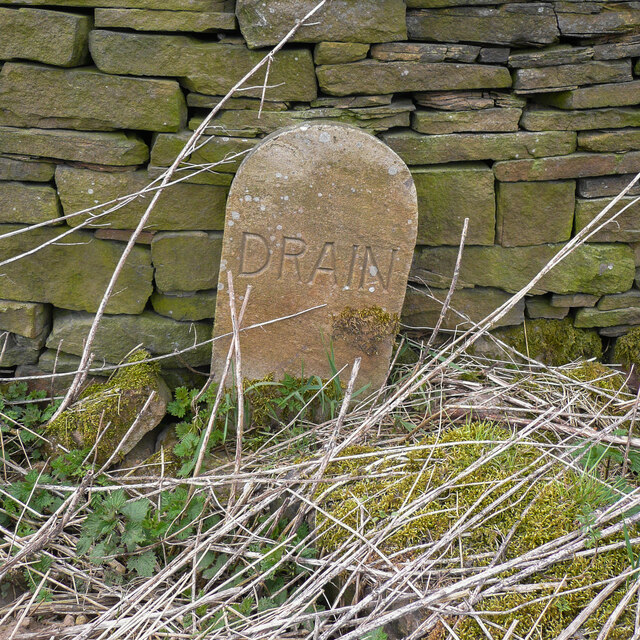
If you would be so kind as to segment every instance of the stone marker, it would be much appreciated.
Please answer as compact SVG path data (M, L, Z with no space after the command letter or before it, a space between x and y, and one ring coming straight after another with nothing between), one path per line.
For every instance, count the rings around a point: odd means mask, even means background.
M349 366L340 377L346 384L355 358L363 358L356 388L370 382L370 391L384 384L403 301L416 238L418 217L416 191L411 175L402 160L381 141L353 127L333 124L304 124L272 134L246 157L232 185L228 201L215 320L215 336L221 336L231 331L227 270L232 272L235 285L236 304L239 309L250 284L252 288L243 323L244 328L324 305L296 317L244 332L241 337L242 377L253 380L272 374L278 380L283 374L332 376L328 353L333 346L336 367ZM230 338L214 341L214 367L219 381L227 356Z

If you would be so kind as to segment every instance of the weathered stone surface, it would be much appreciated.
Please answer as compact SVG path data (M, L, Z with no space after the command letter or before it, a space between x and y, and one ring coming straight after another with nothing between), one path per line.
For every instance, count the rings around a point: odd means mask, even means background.
M634 289L627 292L616 294L603 296L599 301L597 305L598 310L605 311L619 309L623 309L629 307L640 307L640 290L636 290Z
M293 42L318 42L330 40L335 41L371 43L405 40L407 36L405 20L406 8L403 0L333 0L318 11L306 25L302 25L293 37ZM249 46L253 48L276 45L292 28L295 24L315 7L317 3L313 0L270 0L268 4L261 0L237 0L236 11L241 31Z
M146 34L96 30L90 33L90 51L97 66L104 72L148 76L180 76L182 84L192 91L205 94L224 95L265 56L263 52L251 52L245 45L209 42L188 36ZM265 97L269 100L287 100L307 102L316 98L317 92L314 68L311 52L305 49L291 49L277 53L270 69L268 85L273 87L266 90ZM242 97L261 97L266 71L266 65L247 82L254 89L242 91Z
M446 61L457 62L475 62L480 53L482 47L470 45L448 44L414 43L394 42L374 45L371 49L371 58L382 61L407 61L430 62L442 62Z
M316 65L327 64L335 64L353 62L366 58L371 45L354 42L320 42L315 46L314 53L314 61Z
M283 111L289 108L288 103L265 100L263 101L259 98L250 98L234 97L225 101L224 106L225 109L275 111ZM189 93L187 96L187 106L211 109L217 106L223 100L223 96L213 96L195 93Z
M513 0L406 0L408 8L418 9L425 8L440 8L460 6L479 5L497 5L510 2Z
M67 223L74 227L115 205L114 200L135 193L148 186L153 180L146 171L109 173L64 166L60 165L56 171L56 182L64 211L66 215L93 208L91 212L70 218ZM149 221L147 230L207 230L223 228L225 202L227 190L223 187L178 183L167 187L158 199ZM88 226L117 229L135 229L150 202L151 194L147 194L98 219ZM104 203L111 203L104 206L96 206Z
M509 48L499 47L482 47L478 57L478 61L484 64L506 64L508 61L510 50Z
M518 109L488 108L489 109L462 111L415 111L412 116L412 128L421 133L430 134L444 134L460 132L500 132L517 131L522 110Z
M102 229L97 229L94 234L97 239L112 240L122 242L128 242L133 234L134 230ZM148 245L150 246L154 236L155 236L155 232L143 231L137 235L135 242L138 244Z
M572 232L575 201L575 181L552 181L550 182L537 182L497 183L497 243L503 246L520 246L544 244L569 240Z
M61 233L69 230L65 227L36 229L0 240L0 254L5 259L16 256L40 246L47 242L52 243L33 254L3 266L0 278L0 297L13 300L51 303L60 308L96 311L124 248L122 244L95 239L90 232L77 231L59 240L54 241ZM143 310L151 293L153 272L150 259L150 250L135 246L118 279L115 291L107 306L108 312L135 314ZM0 231L2 235L22 227L2 224Z
M487 288L475 288L455 291L452 297L449 309L443 320L442 329L469 329L473 323L477 323L485 318L508 300L510 295L497 289ZM443 303L448 293L447 289L433 289L429 290L410 287L407 292L402 313L402 322L410 328L434 328L442 310ZM524 317L524 301L522 300L499 321L496 326L505 326L523 323Z
M215 335L224 335L231 329L226 271L233 273L236 296L243 296L248 285L253 285L243 325L247 326L323 305L327 305L300 316L241 335L244 376L258 379L268 374L331 375L325 347L331 340L338 368L362 357L358 386L366 382L377 388L386 379L396 322L401 310L417 229L418 216L416 190L406 165L382 143L359 129L331 124L311 124L289 129L271 136L247 157L237 175L229 196L215 320ZM214 342L215 369L219 372L224 365L229 344L227 339Z
M55 170L55 165L47 162L41 162L23 158L16 158L0 156L0 180L26 181L29 182L49 182L53 177Z
M383 62L375 60L364 60L359 62L336 65L320 65L316 70L321 89L330 95L371 94L382 94L404 92L486 88L502 88L511 86L511 78L507 69L497 66L449 63L393 62Z
M49 186L9 181L0 183L0 223L21 223L34 224L58 218L60 214L60 207L55 188Z
M161 315L169 317L177 321L195 321L213 318L215 314L216 296L216 291L212 290L208 291L203 291L184 293L166 294L156 291L151 295L151 303L155 312Z
M531 293L586 293L597 295L626 291L632 286L635 270L633 251L626 245L593 244L580 246L544 277ZM459 281L460 286L494 287L515 293L523 287L557 254L562 244L506 248L498 246L486 247L467 247L464 251ZM457 247L424 247L417 251L412 270L412 278L437 287L448 287L454 270L458 251Z
M563 319L568 315L570 308L568 307L560 307L551 305L549 296L535 296L526 298L526 311L529 318L535 319L539 318L556 319Z
M632 325L620 325L609 327L598 328L598 334L604 337L617 338L627 334L630 330L634 328Z
M586 294L553 294L551 297L551 306L558 307L594 307L599 300L599 296Z
M588 7L587 11L562 11L572 5L568 4L558 7L557 13L558 25L562 36L594 38L596 35L621 33L634 30L640 25L640 12L633 2L625 3L621 2L614 5L614 11L607 8L604 3L585 3Z
M37 362L41 348L43 347L47 332L43 330L41 334L34 338L28 338L18 334L0 331L0 366L5 367L10 367L18 365L33 364Z
M91 68L59 69L27 63L5 63L0 74L0 125L25 127L62 128L106 130L117 128L159 131L176 131L184 125L186 118L186 102L178 84L174 81L143 78L130 78L103 74Z
M75 66L85 63L88 59L88 35L92 25L91 17L69 13L26 8L12 9L0 7L0 31L2 35L0 42L0 59L27 59L58 66Z
M388 105L360 108L322 108L268 112L225 110L218 113L204 132L220 136L253 136L271 133L287 126L291 126L305 121L320 120L353 125L374 133L387 130L394 127L408 127L410 123L410 113L416 108L410 100L398 100ZM202 123L203 117L197 116L189 120L189 128L195 130Z
M559 34L555 14L550 5L541 3L533 3L529 5L508 5L497 8L466 7L408 12L407 23L409 39L445 42L469 42L519 46L549 44L556 41Z
M538 89L572 87L578 85L632 81L631 64L629 60L619 61L591 61L579 64L560 65L554 66L518 69L515 73L514 82L515 91L522 90L530 91Z
M537 158L541 156L559 156L572 153L576 147L576 134L572 132L538 132L448 134L433 136L401 131L381 134L381 138L409 165L413 165L482 160L504 160L514 158Z
M532 131L567 130L578 130L635 127L640 126L640 110L629 107L576 110L567 110L538 107L525 110L520 122L522 128Z
M625 174L627 175L613 176L583 178L578 181L577 195L586 198L596 198L610 196L616 196L626 188L635 176L634 174ZM630 195L636 195L640 194L640 185L636 184L628 193Z
M50 309L47 305L25 302L19 302L8 300L0 300L0 331L6 331L20 335L32 339L38 338L43 332L50 322Z
M184 361L192 366L201 366L210 364L210 344L191 349L194 345L210 340L211 334L211 323L178 322L149 311L145 311L137 315L105 315L100 323L92 349L98 359L103 359L107 362L120 362L132 350L141 345L154 356L161 356L184 350L180 355L180 359L170 358L161 361L163 366L184 366ZM78 356L82 355L83 347L94 316L90 313L55 310L52 330L45 345L51 349L60 349L66 353Z
M457 164L415 168L412 173L418 196L419 222L417 240L417 244L432 245L459 245L465 217L470 219L466 241L466 245L493 245L495 230L495 200L493 171L484 163L462 163Z
M234 13L214 12L179 11L109 8L96 8L95 13L95 23L97 27L126 28L141 31L177 31L202 32L224 30L232 30L236 28L236 21Z
M591 60L594 56L594 49L591 47L578 47L564 44L545 48L538 50L514 51L509 57L508 62L510 67L515 69L524 68L544 67L560 65L574 65Z
M633 150L640 150L640 129L634 128L625 128L617 130L589 131L578 132L578 147L586 151L601 152L623 152Z
M593 308L580 309L576 312L575 321L575 326L584 328L599 327L607 327L621 325L636 325L640 324L640 306L621 309L607 310L601 310Z
M151 247L151 256L155 271L155 281L158 288L161 292L194 291L215 288L218 280L220 260L222 248L222 234L210 234L199 231L177 233L159 233L155 235Z
M594 59L598 59L602 60L635 57L640 56L640 42L637 37L632 36L629 41L623 41L606 44L598 44L593 47L594 51Z
M516 181L565 179L614 174L622 174L640 171L640 153L631 151L624 154L605 154L577 153L561 156L499 162L494 165L494 171L498 180L511 182ZM547 135L554 135L551 131Z
M446 91L444 92L419 92L414 94L414 101L419 105L435 109L451 111L465 111L491 108L495 106L495 100L488 93L480 91Z
M640 203L631 204L637 198L625 196L611 209L606 218L608 220L614 215L625 207L629 207L603 229L589 239L593 242L636 242L640 240ZM576 232L580 231L608 206L613 198L605 198L585 199L577 198L575 212L576 220Z
M209 11L221 11L227 8L228 3L221 0L99 0L99 3L94 0L28 0L30 5L41 5L75 7L93 8L98 4L102 7L121 7L126 8L178 10ZM12 5L17 4L24 4L25 0L6 0L4 4Z
M250 139L225 136L205 136L199 141L198 149L185 158L185 162L191 165L212 165L211 169L216 172L235 173L242 160L258 141ZM189 130L175 134L160 134L156 136L151 153L151 164L157 166L170 166L178 156L193 134Z
M330 107L340 109L346 109L383 106L391 104L394 95L375 95L371 96L357 96L335 97L321 97L311 102L311 107Z
M230 173L220 173L213 170L203 169L200 167L190 168L186 166L179 168L177 175L182 183L189 184L197 184L230 187L233 177ZM160 178L165 174L167 167L157 167L149 164L148 169L149 177L153 179Z
M596 85L563 92L540 95L536 97L536 101L563 109L588 109L595 108L637 105L640 101L640 80L629 82L622 82Z
M123 166L141 164L147 161L149 157L148 147L140 137L134 134L119 132L92 132L39 129L28 129L12 127L0 127L0 153L19 154L106 165Z

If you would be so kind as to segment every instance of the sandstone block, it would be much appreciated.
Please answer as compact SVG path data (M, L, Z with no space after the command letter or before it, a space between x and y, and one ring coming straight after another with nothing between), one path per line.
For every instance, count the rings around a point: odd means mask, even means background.
M0 153L29 155L96 164L122 166L141 164L147 161L149 157L148 147L140 137L134 134L121 132L90 132L66 130L30 129L11 127L0 127Z
M556 93L541 94L534 99L538 102L563 109L588 109L606 107L631 106L640 103L640 80L634 81L602 84Z
M153 180L145 170L130 172L108 173L60 165L56 171L56 182L62 205L66 215L92 208L90 212L70 218L67 223L71 226L76 226L113 206L114 200L136 193L149 185ZM178 183L167 187L158 199L149 221L148 230L199 230L222 229L227 189L223 187ZM153 192L151 192L144 197L140 197L91 223L90 227L118 229L135 229L141 217L148 207Z
M594 59L602 60L626 58L634 58L640 56L640 43L632 38L628 41L615 42L607 44L598 44L594 45Z
M560 156L573 153L576 147L576 134L572 132L533 132L449 134L429 136L413 132L398 132L384 133L380 136L407 164L412 165L484 160L503 160L515 158L537 158L543 156Z
M511 183L499 182L497 186L497 243L503 246L520 246L544 244L569 240L572 233L575 202L575 181L552 181L550 182L521 182Z
M182 11L106 8L96 8L95 13L95 23L97 27L124 28L140 31L162 31L169 32L174 31L203 32L223 30L233 30L237 27L234 13L226 12L214 12Z
M462 111L415 111L412 116L412 128L420 133L431 134L445 134L461 132L502 132L517 131L522 110L514 108L487 108L489 109Z
M594 307L599 300L599 296L586 294L553 294L551 297L551 306L558 307Z
M54 220L60 216L60 206L55 189L51 186L31 184L27 183L7 181L8 182L0 182L0 223L18 223L35 224L49 220Z
M43 330L41 334L34 338L28 338L18 334L0 331L0 367L12 367L18 365L35 364L37 361L46 337L46 331Z
M394 42L373 45L371 49L371 58L382 61L406 61L429 62L474 62L480 55L481 47L471 45L404 42Z
M629 307L624 309L602 310L591 308L580 309L576 312L575 321L575 326L584 328L599 327L608 327L620 325L636 325L640 324L640 307Z
M638 242L640 238L640 203L632 204L636 197L625 196L610 210L605 219L609 220L617 213L621 211L624 207L628 207L609 224L589 239L593 242ZM584 199L578 198L576 202L576 233L586 226L611 203L612 198L604 198Z
M32 64L16 63L5 63L0 74L0 125L24 127L65 128L86 130L133 129L157 131L176 131L184 125L186 118L186 102L178 84L174 81L143 78L131 78L104 74L90 68L60 69Z
M542 279L532 294L549 292L558 294L581 293L600 295L625 291L631 288L635 274L634 256L630 247L622 244L592 244L579 247ZM522 247L504 248L499 246L466 248L463 256L459 282L460 286L494 287L510 292L516 292L526 285L559 250L562 245L554 244ZM424 247L417 250L412 270L412 278L437 287L448 287L454 270L458 251L457 247Z
M593 38L598 35L622 33L635 30L640 24L640 11L634 3L619 3L614 6L614 10L610 10L604 3L594 3L587 7L587 11L575 10L573 2L563 4L558 7L557 16L559 29L563 36Z
M535 296L526 298L526 311L529 318L535 319L539 318L556 319L563 319L568 315L570 308L568 307L551 306L549 296Z
M511 295L497 289L480 287L471 289L463 289L454 292L449 309L443 320L442 328L451 330L471 328L472 324L481 321L507 301ZM407 292L402 313L402 322L412 328L433 328L437 322L442 310L443 303L448 293L447 289L433 289L429 290L410 287ZM520 324L524 321L524 300L522 300L498 322L495 326L504 326Z
M133 230L103 229L97 229L94 234L97 239L112 240L128 243L134 232ZM143 231L138 234L135 240L135 243L150 246L154 237L156 232Z
M151 247L151 256L155 271L155 281L158 288L161 292L193 291L211 289L217 285L222 247L222 234L209 234L198 231L178 233L159 233L155 235Z
M523 128L532 131L568 130L608 129L640 126L640 110L628 107L610 108L579 110L567 110L547 108L533 108L525 110L521 119L520 124Z
M511 78L507 69L498 66L446 63L394 62L383 62L375 60L364 60L359 62L336 65L320 65L316 70L320 87L326 94L339 96L355 94L383 94L403 92L485 88L503 88L511 86Z
M320 42L328 40L369 43L405 40L407 35L405 19L406 9L403 0L333 0L317 12L307 25L303 25L293 37L293 42ZM295 24L317 5L313 0L272 0L267 4L260 0L237 0L236 11L241 31L249 46L253 48L277 45Z
M457 164L415 168L412 173L418 196L419 222L417 240L417 244L432 245L459 245L464 219L469 217L469 225L466 245L493 245L495 230L495 200L493 171L484 163L462 163Z
M183 85L192 91L212 95L224 95L264 57L264 52L252 52L244 45L204 41L190 36L131 33L101 30L93 30L90 35L90 49L92 57L100 70L110 74L121 74L141 76L179 76ZM288 49L277 54L271 66L268 85L275 86L266 90L265 97L269 100L286 100L308 102L316 98L317 92L314 68L311 52L305 49ZM247 85L256 88L242 92L242 97L261 97L266 71L266 66L253 76Z
M0 156L0 180L35 182L49 182L53 177L55 170L55 165L51 163L19 158L5 157Z
M233 273L236 296L244 296L249 284L252 288L243 323L247 326L317 307L314 311L240 335L244 376L259 379L272 372L277 379L285 373L327 376L331 372L324 345L331 340L338 368L363 358L357 385L370 384L373 390L385 382L396 328L401 310L418 226L417 194L408 169L397 155L376 138L356 128L332 124L306 124L274 134L255 149L243 162L229 194L214 329L215 336L227 335L231 326L226 272ZM230 343L227 338L214 342L214 370L221 372Z
M622 293L603 296L599 301L597 305L598 310L605 311L619 309L623 309L629 307L640 307L640 290L634 290Z
M550 5L541 3L507 5L496 8L474 7L459 7L409 12L407 16L407 24L409 39L443 42L471 42L484 44L515 45L521 46L547 44L555 42L559 35L555 14Z
M193 347L210 339L211 333L210 323L178 322L149 311L145 311L137 315L105 315L98 328L93 348L96 358L111 362L120 362L132 350L141 345L154 356L171 354L177 351L184 351L180 356L182 362L176 358L161 360L162 366L184 366L184 361L192 366L201 366L210 364L210 344ZM82 355L83 345L94 317L91 313L58 310L54 311L52 330L46 342L47 347L55 350L59 348L66 353L78 356Z
M49 324L51 315L49 306L41 304L26 302L19 302L8 300L0 300L0 331L6 331L32 339L39 338Z
M578 147L586 151L599 152L624 152L632 150L640 150L640 129L634 128L625 128L617 130L582 131L578 133Z
M591 61L578 64L573 64L519 69L515 72L514 81L514 90L529 91L541 89L571 87L578 85L632 81L631 64L629 60L620 61Z
M210 168L216 172L235 173L245 155L257 144L256 140L237 137L221 136L204 136L199 143L199 147L184 160L191 165L214 165ZM154 141L151 154L151 164L155 166L170 166L182 150L192 136L192 132L187 131L175 134L158 134Z
M284 111L290 107L286 102L266 100L263 101L259 98L251 98L233 97L225 101L224 106L225 109L274 111ZM217 106L223 100L223 96L216 96L194 93L187 94L187 106L211 109Z
M227 9L228 1L218 0L99 0L99 3L94 0L28 0L30 5L40 5L74 7L93 8L98 4L102 7L116 7L146 9L184 10L203 11L221 11ZM24 4L25 0L6 0L4 4L12 5L17 4Z
M413 97L415 102L419 105L434 109L450 111L462 111L486 109L494 107L496 103L493 97L486 92L479 91L452 91L420 92L414 93Z
M0 31L4 35L0 41L0 60L25 59L65 67L75 66L85 63L88 59L88 34L92 27L91 17L71 13L25 8L13 9L0 7Z
M0 297L5 299L51 303L60 308L96 311L124 247L119 243L97 240L89 232L77 231L59 240L55 240L61 233L69 230L65 227L42 228L0 239L0 254L6 259L34 249L48 242L47 246L35 253L3 266L0 278ZM108 312L136 314L143 310L152 290L152 270L149 249L135 246L117 282L116 291L107 305ZM0 235L21 229L19 226L1 225Z
M610 196L616 196L626 188L635 176L634 174L627 174L625 175L583 178L578 181L577 193L580 197L587 198L596 198ZM640 185L637 184L628 191L628 195L636 195L640 194Z
M171 294L166 294L155 290L151 297L151 303L155 312L161 315L169 317L177 321L193 321L202 320L214 317L215 313L216 295L216 291L211 290L207 291L187 292L179 292Z
M193 169L186 167L180 167L178 176L183 184L198 184L228 187L232 184L233 175L228 173L220 173L213 171L203 170L197 167ZM160 178L165 174L167 167L157 167L149 164L148 169L149 177L153 179Z
M497 162L494 166L494 172L498 180L510 182L519 181L565 179L614 174L622 174L640 171L640 153L631 151L624 154L605 154L575 153L562 156Z
M544 67L562 65L574 65L591 60L594 56L594 51L593 47L580 47L563 44L544 48L539 50L515 51L509 56L508 63L510 67L515 69L526 68Z
M314 49L314 61L316 65L327 64L335 64L353 62L366 58L370 48L369 44L365 44L353 42L319 42Z

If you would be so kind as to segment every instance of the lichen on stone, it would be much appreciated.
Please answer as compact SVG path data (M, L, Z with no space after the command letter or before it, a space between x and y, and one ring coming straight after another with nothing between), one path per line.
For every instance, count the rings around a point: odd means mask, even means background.
M399 318L397 314L391 314L377 306L373 306L360 309L345 307L339 315L333 317L333 337L344 341L351 346L356 348L369 356L376 355L379 351L380 346L383 342L396 334L399 324Z
M136 350L107 382L89 385L80 395L78 401L47 425L46 435L52 444L54 450L61 446L69 450L90 447L100 438L97 446L96 459L98 463L106 461L118 446L137 417L151 392L156 391L156 397L160 402L160 411L164 416L164 410L169 392L159 375L159 364L145 362L150 356L146 350ZM123 448L121 456L129 450Z

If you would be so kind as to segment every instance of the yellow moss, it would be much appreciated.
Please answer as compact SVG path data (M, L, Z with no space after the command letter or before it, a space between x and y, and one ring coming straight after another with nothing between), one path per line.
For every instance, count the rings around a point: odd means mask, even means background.
M373 306L360 309L355 309L351 307L345 307L341 313L333 318L333 338L344 340L351 346L370 356L377 354L382 343L390 337L396 335L399 324L399 316L395 314L390 314L379 307Z
M485 566L490 563L512 528L515 532L503 558L508 560L581 528L585 515L602 506L613 494L597 491L583 477L570 472L559 474L559 467L551 468L538 483L525 482L518 486L519 478L541 468L549 460L535 444L513 444L471 473L456 486L448 487L431 502L413 514L410 522L398 528L379 545L383 552L411 556L410 548L440 540L463 516L472 518L508 492L513 491L499 507L491 510L482 525L465 531L461 539L463 547L443 551L445 555L468 566ZM320 547L328 551L336 549L350 537L349 529L335 525L333 518L337 518L350 528L365 533L373 531L380 521L393 516L405 501L411 502L427 492L444 486L479 460L485 459L513 435L505 428L490 422L476 422L426 437L421 444L438 447L414 451L402 465L396 462L392 473L375 479L373 471L393 464L394 460L384 461L384 451L369 448L367 452L380 454L332 464L327 475L353 475L353 481L339 484L322 505L332 517L318 517ZM593 598L602 587L591 588L592 584L610 576L618 575L630 565L626 550L622 549L558 564L532 577L531 583L567 581L562 591L585 587L584 591L552 597L552 603L542 617L537 640L552 640ZM522 594L509 594L483 601L479 608L497 613L489 618L507 628L515 617L520 621L516 632L529 631L546 606L548 601L532 602L541 596L554 596L554 586ZM625 592L622 586L596 613L586 628L600 627ZM456 630L461 640L485 640L483 633L472 618L461 618ZM622 640L630 628L631 616L622 616L611 639ZM514 613L499 613L521 605L526 605Z
M54 442L68 449L88 448L94 444L99 433L103 433L97 448L97 461L105 461L118 444L135 419L140 406L140 397L144 395L143 401L148 396L149 388L155 388L158 384L159 365L155 363L144 363L151 355L143 350L138 350L131 355L126 364L137 363L120 368L107 382L89 385L81 394L78 401L47 426L47 436ZM109 430L104 428L110 423Z
M614 362L621 364L629 368L634 364L637 370L640 365L640 326L631 330L625 335L618 338L615 343L613 358Z

